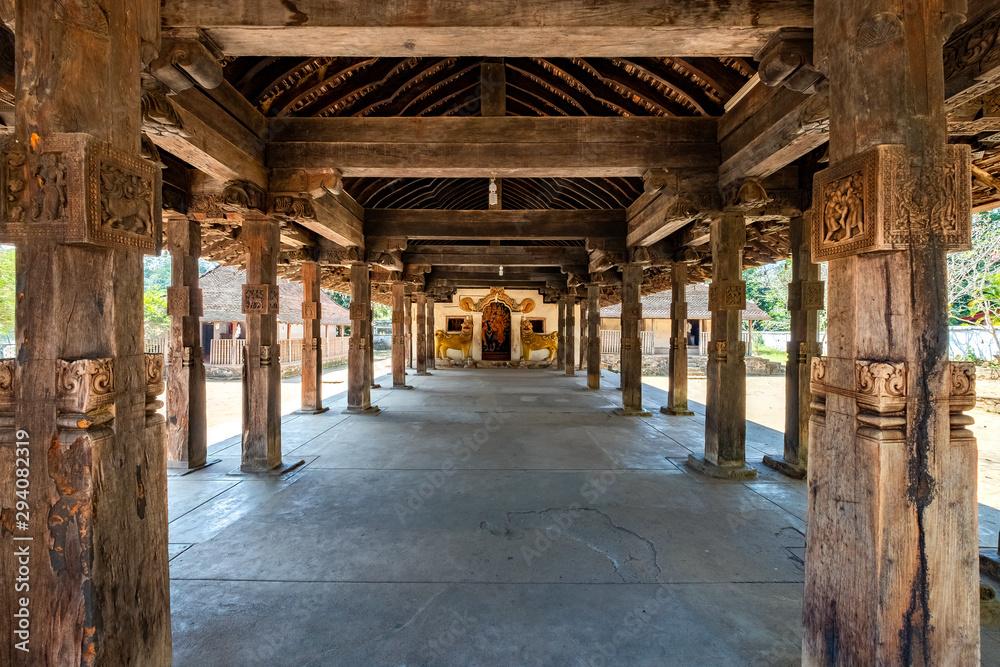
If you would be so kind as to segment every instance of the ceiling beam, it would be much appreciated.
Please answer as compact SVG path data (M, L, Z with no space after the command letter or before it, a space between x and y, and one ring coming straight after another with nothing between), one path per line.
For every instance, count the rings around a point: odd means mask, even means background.
M198 0L165 0L161 10L162 24L169 35L172 28L202 28L226 55L297 56L507 56L619 57L632 56L752 56L779 26L812 27L813 1L754 2L747 0L711 4L697 0L562 0L489 0L473 3L450 3L404 0L378 4L365 0L331 3L326 0L298 0L294 3L269 0L234 0L225 2Z
M625 210L517 210L483 211L412 210L367 209L365 215L365 234L369 236L397 236L409 238L440 240L567 240L593 238L623 238L625 231Z
M410 246L408 252L403 253L403 261L407 264L425 264L454 267L463 266L473 267L494 266L514 267L521 266L556 266L585 264L588 259L586 249L581 247L496 246Z
M639 177L649 168L718 168L717 119L710 118L639 117L621 118L593 117L442 117L434 118L402 117L398 118L283 118L271 120L271 142L268 147L268 165L272 168L337 167L345 177L491 177Z

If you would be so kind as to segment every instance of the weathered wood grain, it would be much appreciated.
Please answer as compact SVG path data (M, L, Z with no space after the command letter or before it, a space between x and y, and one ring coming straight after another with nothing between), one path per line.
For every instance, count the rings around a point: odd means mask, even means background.
M366 212L364 232L368 236L390 236L425 239L474 240L518 240L531 239L538 240L604 238L622 238L625 229L624 210L598 210L592 211L556 210L452 211L412 209L407 210L371 209Z

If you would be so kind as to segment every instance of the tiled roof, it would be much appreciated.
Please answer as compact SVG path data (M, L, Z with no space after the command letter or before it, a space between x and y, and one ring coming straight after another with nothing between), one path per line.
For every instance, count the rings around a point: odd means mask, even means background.
M200 286L203 292L204 314L201 319L205 322L244 322L244 316L242 312L242 285L246 283L246 273L230 266L219 266L200 276ZM302 285L279 278L279 307L278 322L285 324L302 324ZM349 311L333 301L325 292L321 292L321 300L323 312L322 325L350 325Z
M669 319L671 315L672 290L661 292L641 297L643 318L658 319ZM686 294L688 303L688 319L711 319L711 313L708 307L708 285L704 283L687 286ZM769 316L758 307L756 303L748 299L746 303L747 307L743 312L743 320L770 320ZM601 317L618 318L621 314L621 303L601 308Z

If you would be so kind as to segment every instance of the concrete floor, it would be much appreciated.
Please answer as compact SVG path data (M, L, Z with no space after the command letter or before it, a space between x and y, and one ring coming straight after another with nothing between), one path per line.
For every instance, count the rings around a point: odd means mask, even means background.
M704 410L695 404L696 417L666 417L657 411L666 398L662 391L644 386L644 402L655 416L644 419L612 416L619 399L616 374L605 374L603 391L588 392L584 375L571 378L546 370L439 369L430 377L409 377L414 391L374 390L373 399L384 411L375 417L343 416L344 394L328 398L329 413L283 418L283 447L287 460L305 459L306 465L278 480L252 479L228 474L239 466L239 439L234 437L209 448L223 462L193 474L169 478L169 495L174 663L177 667L269 667L414 665L799 665L806 487L758 464L763 453L781 453L781 433L748 422L748 459L760 469L758 480L746 483L714 481L687 470L683 463L689 453L703 451ZM1000 630L983 631L983 664L1000 664ZM996 545L997 512L981 507L983 546Z

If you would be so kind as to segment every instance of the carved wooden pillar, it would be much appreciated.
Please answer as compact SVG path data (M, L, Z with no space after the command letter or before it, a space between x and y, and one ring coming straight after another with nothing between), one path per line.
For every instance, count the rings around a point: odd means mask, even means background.
M347 392L348 404L345 413L352 414L374 414L379 412L379 407L371 405L371 382L368 369L371 334L370 269L365 262L353 262L350 268L351 301L349 309L351 321L351 330L348 355L348 385Z
M303 291L302 315L303 321L301 376L302 403L299 412L305 414L317 414L329 410L322 406L322 371L323 357L321 332L322 310L320 283L320 268L317 262L306 261L301 264Z
M412 387L406 384L405 360L406 352L405 346L406 341L404 320L405 322L404 304L407 300L405 293L406 284L400 282L393 282L391 286L393 303L392 320L392 363L393 389L411 389Z
M406 287L404 291L403 304L403 313L405 338L404 343L405 347L406 367L411 369L414 367L413 360L413 321L411 305L412 298L410 292L410 288Z
M566 338L565 334L566 322L566 304L565 297L560 297L558 304L558 317L557 328L558 332L557 341L557 370L561 371L565 371L565 354Z
M417 368L417 376L429 375L427 369L427 354L428 350L427 339L426 314L426 294L422 291L416 293L416 330L417 344L416 348Z
M381 385L375 382L374 338L374 327L373 300L369 291L368 312L368 326L366 330L366 346L367 352L365 370L367 380L371 389L379 389ZM371 286L369 272L369 285Z
M688 389L687 325L687 302L686 289L688 277L688 264L681 262L674 262L672 268L671 333L669 355L669 373L668 404L660 409L662 413L677 416L690 416L695 414L689 410L687 397Z
M0 202L0 242L16 244L16 360L4 361L1 401L6 418L0 428L0 501L5 521L0 534L0 637L0 663L6 666L131 664L167 667L171 664L166 501L166 435L163 417L155 412L162 386L162 356L147 360L143 350L143 253L154 252L159 231L159 168L140 157L140 42L158 41L157 3L111 0L85 10L48 0L15 0L12 7L17 36L15 51L16 131L0 141L6 193ZM30 614L30 629L20 622ZM31 587L14 590L18 581Z
M240 238L246 250L246 283L243 287L243 312L246 318L246 343L243 361L243 436L241 469L245 472L266 472L281 467L280 408L280 364L277 334L277 318L279 303L277 280L277 257L280 249L279 226L275 221L262 216L248 214L245 218Z
M202 293L199 287L199 257L201 249L201 228L199 223L183 215L173 214L165 220L167 243L171 258L171 285L168 289L168 313L170 317L170 329L166 355L166 383L168 387L166 403L167 458L179 467L198 469L207 464L207 426L205 372L200 330L200 317L202 313Z
M601 290L600 285L590 284L587 288L589 317L588 322L588 342L587 349L588 363L587 367L588 383L588 389L595 390L600 389L601 365L600 342L600 298Z
M712 326L707 373L707 396L704 458L689 455L688 466L709 475L729 479L753 479L757 471L745 465L746 413L746 388L745 344L741 339L742 311L746 306L745 282L741 280L743 248L746 242L745 210L735 207L728 207L711 225L713 280L709 287L709 304L712 314Z
M786 420L783 458L777 459L765 455L763 462L770 467L796 479L805 479L808 459L808 447L811 395L810 384L811 359L821 354L818 338L818 311L823 308L824 294L824 283L820 281L820 266L811 262L810 242L811 212L791 219L789 238L792 254L792 279L788 287L788 309L790 313L791 331L786 368Z
M642 311L640 294L643 274L643 267L636 262L621 265L622 274L621 305L621 369L620 376L623 408L618 413L628 416L649 416L652 414L642 409L642 388L641 377L642 355L639 330Z
M576 362L575 357L575 339L576 335L575 328L575 297L571 296L564 296L563 300L566 316L565 345L564 361L565 375L570 376L575 375Z
M434 330L435 332L435 317L434 312L435 298L431 296L427 296L426 302L427 316L425 327L427 344L427 366L428 370L432 370L436 368L435 360L436 356Z
M588 341L589 327L588 318L589 314L588 309L589 302L587 298L580 299L580 341L579 370L585 371L587 366L587 357L589 352L588 347Z
M974 367L949 363L946 252L970 247L970 148L947 143L942 45L960 20L965 3L948 0L907 1L818 0L815 4L816 65L830 78L830 167L815 176L812 260L829 262L828 357L813 359L814 412L810 431L803 663L813 665L857 664L972 665L980 663L976 487L977 451L965 411L974 404Z

